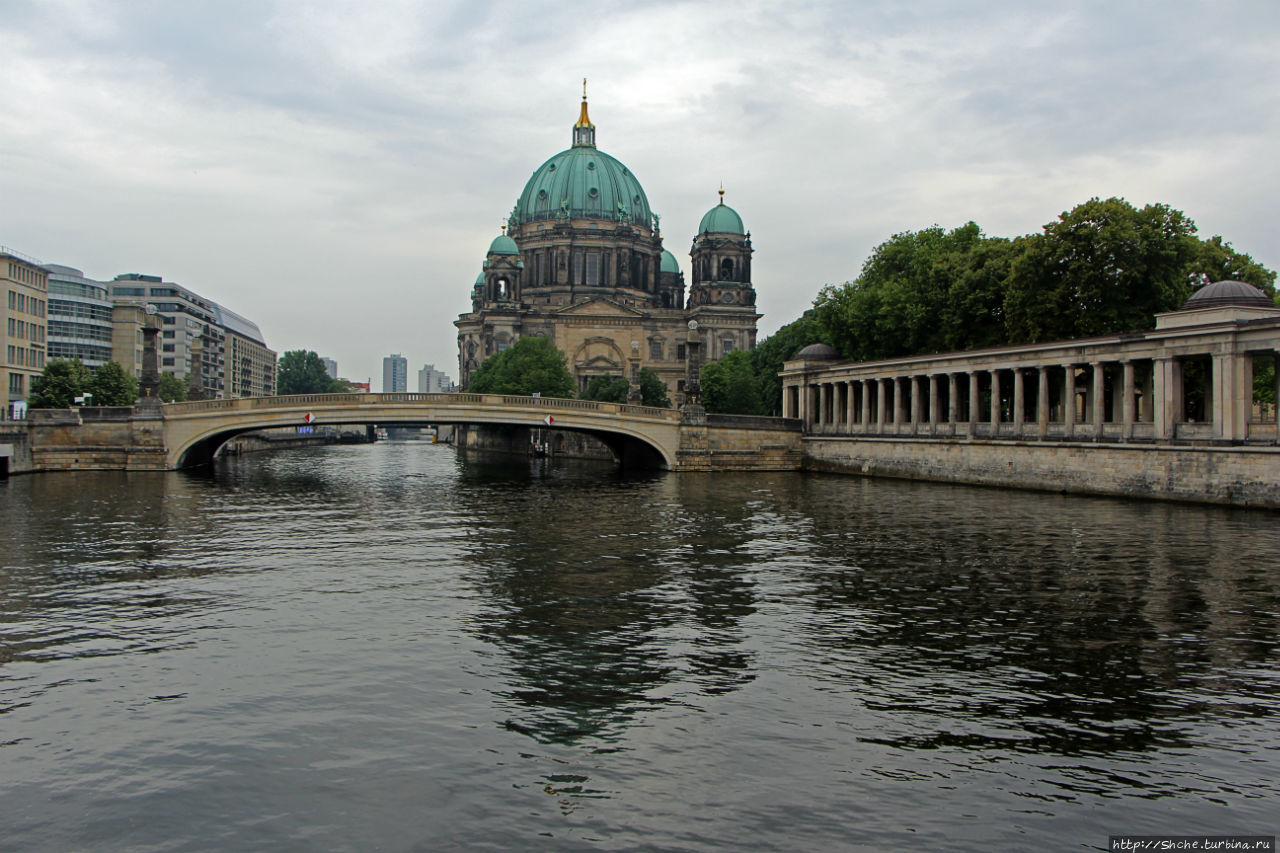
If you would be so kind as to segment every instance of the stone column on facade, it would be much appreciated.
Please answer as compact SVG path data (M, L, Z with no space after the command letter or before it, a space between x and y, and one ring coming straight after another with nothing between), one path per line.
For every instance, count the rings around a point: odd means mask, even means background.
M1076 419L1077 407L1075 373L1075 365L1069 363L1064 366L1063 411L1064 437L1072 438Z
M1038 369L1037 400L1036 408L1037 422L1037 431L1039 438L1044 439L1048 433L1050 400L1049 385L1049 375L1047 366L1041 365Z
M1215 432L1225 440L1242 441L1247 437L1248 414L1252 401L1252 360L1248 356L1231 351L1214 356L1215 389Z
M980 405L980 395L978 377L978 372L972 370L968 372L969 410L970 435L976 434L976 426L979 421Z
M922 419L921 381L919 376L910 376L905 380L910 390L910 401L909 422L913 433L918 432Z
M884 433L886 419L886 399L887 393L886 384L888 380L881 378L876 380L877 407L876 416L876 433Z
M1103 435L1103 425L1105 421L1105 363L1096 361L1093 365L1091 394L1092 404L1091 418L1094 430L1095 440L1100 440Z
M1013 371L1013 399L1011 417L1015 435L1021 436L1025 418L1025 380L1022 369L1015 367Z
M828 384L824 382L818 385L818 414L817 423L819 427L825 427L827 423L828 403Z
M874 380L863 379L860 384L861 388L862 412L862 421L864 432L869 431L872 421L872 411L873 407L872 390L872 384Z
M956 424L958 420L958 406L957 395L958 385L956 375L953 371L948 373L948 423L952 424Z
M993 369L989 371L991 379L991 394L989 410L990 420L992 426L991 433L994 436L998 434L1000 421L1000 406L1001 400L1000 377L998 369Z
M846 432L853 432L853 427L856 421L857 413L856 407L857 401L855 386L855 381L851 380L845 382L845 388L847 407L845 423L846 428Z
M1135 382L1135 370L1133 362L1125 359L1122 363L1122 412L1121 416L1122 424L1122 438L1126 441L1132 438L1135 418L1134 408L1136 387Z
M938 430L938 425L941 418L941 401L938 393L939 387L938 376L935 374L930 374L928 378L929 396L929 416L930 432L936 434Z

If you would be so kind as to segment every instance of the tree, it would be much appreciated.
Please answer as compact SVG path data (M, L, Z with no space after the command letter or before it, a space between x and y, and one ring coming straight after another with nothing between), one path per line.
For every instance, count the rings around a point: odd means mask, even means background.
M752 415L766 414L762 397L760 379L753 368L749 353L742 350L735 350L718 361L704 365L700 372L700 382L704 407L708 412L745 414Z
M1192 286L1227 280L1244 281L1257 287L1275 299L1276 272L1268 269L1255 261L1247 254L1238 252L1219 235L1208 239L1199 239L1191 261L1186 271Z
M782 412L782 382L779 375L785 363L807 345L824 341L824 332L817 319L815 310L811 309L798 319L780 328L772 335L759 342L757 346L749 352L752 369L758 378L760 393L760 411L764 414L780 416Z
M90 373L80 360L52 359L47 361L41 375L32 380L28 404L30 408L68 408L72 406L76 397L85 393L92 378Z
M536 393L549 397L573 398L575 389L575 382L566 365L566 358L548 337L522 337L507 349L486 359L471 377L468 392L479 393L525 395Z
M639 378L639 383L641 395L641 405L660 408L670 408L671 404L666 385L653 369L646 367L640 369Z
M97 368L87 386L87 390L93 395L92 401L95 406L133 406L138 397L139 384L136 378L126 373L118 362L109 361Z
M967 349L1001 343L1004 334L1003 289L1013 247L1009 240L985 236L977 224L970 222L949 232L938 226L897 234L874 249L856 280L824 288L815 301L815 318L827 342L848 357L864 361L914 353Z
M591 378L581 399L596 401L619 403L626 403L630 385L626 379L620 376L598 375Z
M1177 310L1191 293L1187 271L1199 252L1194 225L1183 213L1160 203L1138 209L1120 198L1092 199L1066 212L1043 228L1043 233L1025 238L1011 269L1006 292L1007 342L1020 343L1055 340L1153 328L1155 313Z
M293 350L284 353L279 360L277 375L277 393L281 395L338 393L344 390L342 384L329 376L323 362L315 351Z
M159 381L158 396L162 402L181 402L187 399L186 383L180 379L171 371L166 371L160 374Z

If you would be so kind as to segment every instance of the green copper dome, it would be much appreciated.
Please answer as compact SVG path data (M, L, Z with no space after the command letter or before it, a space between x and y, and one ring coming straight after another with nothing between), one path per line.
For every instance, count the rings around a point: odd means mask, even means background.
M494 239L491 244L488 251L489 254L510 255L518 255L519 251L518 246L512 238L503 233Z
M574 128L574 146L551 157L535 171L523 190L513 214L514 225L543 220L570 219L598 219L630 223L647 228L653 228L652 213L645 193L635 176L619 161L594 146L595 129L588 118L584 99L581 116Z
M698 234L713 233L723 233L745 235L744 223L738 213L722 201L706 213L699 224Z
M679 266L678 261L674 255L668 250L664 249L662 255L660 269L661 273L681 273Z

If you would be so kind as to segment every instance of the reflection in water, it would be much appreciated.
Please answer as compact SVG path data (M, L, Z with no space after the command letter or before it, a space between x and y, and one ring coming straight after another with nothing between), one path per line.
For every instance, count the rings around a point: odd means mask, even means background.
M6 533L0 605L0 824L18 849L317 849L857 848L1024 849L1049 842L1101 848L1110 832L1266 831L1280 791L1280 735L1276 735L1280 531L1269 513L799 474L621 476L608 467L457 457L450 448L389 444L243 457L203 474L84 474L23 477L0 483L0 525Z

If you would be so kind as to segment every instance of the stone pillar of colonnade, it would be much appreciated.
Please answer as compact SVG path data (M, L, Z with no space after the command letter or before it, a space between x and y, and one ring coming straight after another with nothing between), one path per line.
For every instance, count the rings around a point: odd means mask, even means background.
M958 389L957 376L954 372L948 372L948 405L947 422L953 425L958 422L958 408L957 391Z
M1001 400L1000 381L999 371L996 369L989 370L991 382L991 395L989 411L991 426L991 434L993 437L998 435L1000 420L1000 404Z
M872 399L870 389L871 380L863 379L860 383L860 392L862 403L862 419L863 431L866 432L870 429L872 409Z
M902 381L901 377L895 377L891 380L892 386L892 423L894 427L895 434L899 425L905 422L905 417Z
M1280 351L1272 355L1273 365L1273 375L1274 379L1273 390L1273 398L1275 402L1275 418L1278 436L1280 440Z
M820 428L825 427L826 421L827 386L826 383L819 383L817 387L818 396L817 405L817 416L814 423Z
M854 387L856 383L854 380L850 380L845 383L846 402L847 406L845 423L846 427L846 432L853 432L857 412L856 408L857 404L857 398Z
M1075 364L1069 363L1064 366L1063 407L1064 437L1069 439L1073 436L1076 419L1077 409L1075 374Z
M1092 365L1092 383L1090 396L1092 404L1091 419L1094 431L1094 440L1100 440L1103 435L1103 426L1105 419L1105 363L1095 361Z
M976 432L976 426L979 420L980 404L980 397L978 375L977 371L968 371L969 383L969 412L970 434L972 437Z
M1020 436L1023 428L1025 415L1025 381L1022 369L1015 366L1013 370L1013 398L1011 415L1015 435Z
M1037 433L1040 439L1047 438L1050 413L1049 375L1047 366L1041 365L1038 369L1037 400L1036 408L1037 420Z
M928 378L929 388L929 414L930 432L937 435L938 429L938 425L942 418L941 403L938 392L939 386L938 375L934 374L930 374Z
M1252 359L1246 354L1227 352L1213 357L1215 410L1214 414L1215 432L1225 440L1242 441L1247 437L1248 416L1252 402Z
M1122 411L1121 418L1123 426L1122 431L1122 440L1127 441L1132 438L1135 418L1134 406L1135 400L1135 370L1133 362L1125 359L1122 363Z
M922 422L921 389L920 377L916 376L907 377L910 391L910 422L913 433L919 432L919 427Z
M879 378L875 380L876 384L876 398L877 402L876 415L876 433L883 433L885 428L886 416L886 399L887 393L886 384L887 380Z

